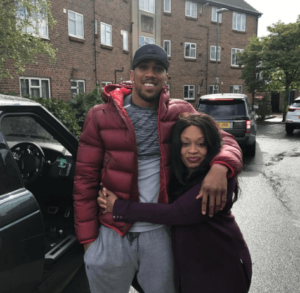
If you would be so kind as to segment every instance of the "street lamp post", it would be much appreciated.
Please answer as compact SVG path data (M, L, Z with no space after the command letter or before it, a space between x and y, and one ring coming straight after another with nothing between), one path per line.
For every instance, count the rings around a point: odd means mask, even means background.
M223 13L229 10L225 8L220 8L222 9L218 9L216 10L217 16L217 25L216 42L216 70L215 85L217 85L219 84L218 69L218 61L220 56L220 52L218 55L218 43L219 27L219 14Z

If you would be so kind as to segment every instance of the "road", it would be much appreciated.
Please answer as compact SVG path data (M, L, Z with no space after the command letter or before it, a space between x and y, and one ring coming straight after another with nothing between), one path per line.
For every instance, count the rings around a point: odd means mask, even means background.
M258 126L257 145L257 155L253 158L244 157L244 168L240 177L241 197L234 206L233 212L247 242L253 260L253 275L250 293L274 292L279 293L300 292L299 286L300 272L299 268L300 258L300 221L299 217L300 193L299 167L300 163L300 131L295 130L294 135L286 135L283 124L265 124Z
M240 186L242 191L239 200L234 204L233 212L249 247L253 263L253 275L250 293L295 293L300 292L299 286L300 272L299 268L300 260L300 175L300 130L295 130L293 135L287 135L284 128L284 124L267 123L258 125L257 144L257 155L253 158L245 157L243 171L239 178ZM79 270L77 278L76 286L70 286L62 293L88 293L87 283L84 279L84 270ZM137 293L131 289L130 293ZM82 280L79 285L77 280Z

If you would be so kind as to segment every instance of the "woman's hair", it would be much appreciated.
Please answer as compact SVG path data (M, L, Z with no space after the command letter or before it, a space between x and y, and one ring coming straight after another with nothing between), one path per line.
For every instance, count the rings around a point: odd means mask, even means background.
M170 190L171 196L175 199L172 195L172 193L177 197L199 181L200 178L206 175L210 168L210 162L219 152L223 143L220 131L218 126L214 119L208 115L203 113L196 114L190 113L184 113L180 115L178 120L173 128L171 136L171 155L173 172L176 180L179 184L174 191ZM182 145L181 138L181 134L188 126L196 126L200 128L204 136L204 142L207 148L207 153L205 158L201 164L194 170L192 176L188 178L188 170L181 160L181 149Z

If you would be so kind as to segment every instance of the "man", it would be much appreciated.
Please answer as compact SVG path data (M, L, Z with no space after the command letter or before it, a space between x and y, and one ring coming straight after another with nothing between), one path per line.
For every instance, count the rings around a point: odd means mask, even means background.
M92 293L128 293L132 279L136 275L141 286L146 293L175 293L173 281L173 263L169 230L166 226L138 222L133 225L122 222L114 222L111 213L101 213L98 208L97 195L100 183L119 197L143 202L164 203L168 202L167 187L171 174L169 153L170 153L169 139L172 127L182 112L197 112L189 103L181 100L170 100L165 85L168 79L167 71L169 66L167 55L163 49L157 45L149 44L138 49L134 55L130 77L133 86L125 85L109 85L104 88L103 97L107 103L95 107L89 111L80 139L75 174L74 191L75 228L78 241L84 245L86 270ZM238 173L242 166L242 157L240 149L232 136L222 132L224 144L220 153L211 161L211 169L205 179L199 195L203 198L202 212L205 213L209 194L209 211L210 215L224 206L226 199L227 182L226 178ZM101 224L99 231L99 220Z

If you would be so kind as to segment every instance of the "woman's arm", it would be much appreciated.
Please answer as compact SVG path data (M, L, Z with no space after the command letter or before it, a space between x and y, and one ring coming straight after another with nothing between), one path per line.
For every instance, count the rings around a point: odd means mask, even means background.
M141 203L116 199L113 200L113 217L114 221L124 221L133 223L137 221L155 223L155 224L176 225L187 225L199 223L210 219L209 215L204 215L200 212L202 201L196 199L201 183L194 186L171 204ZM232 205L232 196L236 183L235 179L229 179L228 184L228 189L226 209L230 209ZM110 195L106 198L109 199Z

